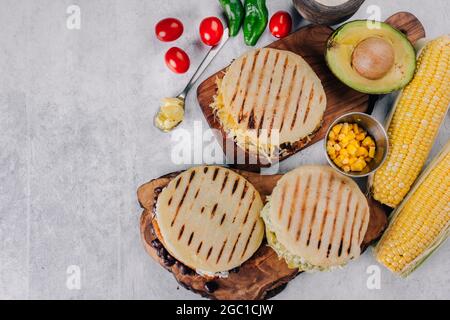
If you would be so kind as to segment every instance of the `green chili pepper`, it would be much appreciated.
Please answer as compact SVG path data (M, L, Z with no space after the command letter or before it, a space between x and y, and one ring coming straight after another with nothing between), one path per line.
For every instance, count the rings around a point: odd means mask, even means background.
M245 43L250 46L254 46L257 42L264 31L267 25L268 21L268 11L265 0L245 0L244 5L245 11L244 26L243 24L244 37Z
M226 15L228 20L229 34L231 36L236 36L238 33L245 15L244 8L240 0L219 0L220 4L222 7Z

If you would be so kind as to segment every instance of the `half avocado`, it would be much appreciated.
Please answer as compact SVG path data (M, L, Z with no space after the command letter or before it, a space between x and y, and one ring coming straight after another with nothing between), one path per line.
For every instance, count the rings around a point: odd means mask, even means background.
M386 23L378 22L374 25L373 21L363 20L356 20L343 25L334 32L328 40L325 57L328 65L335 76L348 86L360 92L372 94L382 94L401 89L409 83L413 77L416 64L416 55L413 47L404 34Z

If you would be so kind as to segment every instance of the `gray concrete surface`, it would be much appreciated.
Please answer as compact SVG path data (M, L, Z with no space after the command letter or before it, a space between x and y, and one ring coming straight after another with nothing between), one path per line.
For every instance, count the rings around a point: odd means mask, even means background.
M153 178L189 165L177 165L171 162L170 156L174 143L169 135L161 133L152 126L152 119L161 98L176 94L185 84L206 51L197 35L198 23L206 16L220 14L216 1L204 0L175 1L135 0L0 0L0 299L145 299L180 298L195 299L200 298L178 286L171 276L148 257L141 244L138 231L140 211L135 194L138 186ZM330 273L304 274L295 279L277 298L286 299L309 299L314 298L337 299L390 299L411 298L450 299L450 248L447 242L425 265L406 280L397 278L381 267L381 289L369 289L366 284L369 276L367 267L377 264L369 251L344 269ZM415 0L369 0L358 12L354 18L367 18L366 8L372 4L380 6L383 19L398 11L409 11L417 15L425 26L428 36L433 37L450 31L450 1L444 0L425 1ZM182 76L171 73L163 63L163 54L172 44L158 42L153 33L153 25L160 19L169 16L177 16L185 23L185 34L175 44L187 50L193 60L190 72ZM225 66L235 57L247 50L240 36L229 41L202 78ZM303 163L325 163L320 145L314 145L283 163L281 169L285 171ZM193 119L206 126L197 104L194 89L187 101L187 117L181 128L193 132ZM74 4L81 8L81 29L69 30L66 25L68 6ZM448 115L432 154L449 138L450 119ZM289 0L268 0L270 12L280 9L293 10ZM387 96L378 103L376 110L382 118L393 96ZM72 265L80 272L80 286L73 282ZM268 31L257 45L262 46L273 40ZM307 23L295 15L296 27Z

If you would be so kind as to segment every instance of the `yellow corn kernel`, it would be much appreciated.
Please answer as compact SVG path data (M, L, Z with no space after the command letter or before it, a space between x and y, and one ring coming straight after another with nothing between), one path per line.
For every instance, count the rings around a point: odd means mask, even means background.
M348 141L345 137L343 140L339 142L339 145L343 148L344 148L348 145Z
M347 135L348 140L350 141L354 139L355 139L356 136L354 132L353 131L349 131Z
M336 153L336 151L333 147L327 146L327 151L330 156L333 155L337 154Z
M450 83L450 37L446 35L429 42L422 51L418 59L414 78L403 90L394 110L393 116L387 130L390 142L390 150L386 160L374 175L372 187L373 197L380 202L394 208L398 206L410 189L426 161L441 123L445 116L450 100L450 92L448 84Z
M371 137L367 137L362 141L362 145L367 147L371 146L375 146L375 144Z
M348 157L349 153L347 149L341 149L339 153L341 155L345 157Z
M332 131L330 131L329 135L329 139L332 140L336 140L336 136L334 132Z
M356 138L357 141L363 141L365 139L366 135L364 133L360 133L358 134L357 134L355 138Z
M342 128L341 131L342 134L347 135L350 128L349 124L348 123L344 123Z
M356 156L361 157L361 156L364 157L368 155L368 153L367 149L363 147L360 147L357 149Z
M334 143L334 148L336 151L340 151L341 150L341 146L340 145L336 143L335 145Z
M360 145L360 144L357 140L353 139L354 140L349 141L349 145L352 145L356 147L357 149Z
M365 168L366 164L366 162L362 159L358 158L351 166L351 170L354 171L361 171Z
M342 124L339 124L335 125L332 129L332 130L335 134L336 136L339 135L341 129L343 125Z
M353 157L356 154L358 149L353 144L349 144L347 148L348 154L352 155Z
M351 157L350 156L349 161L350 166L352 164L356 161L357 161L357 158L355 157Z
M358 134L359 132L359 128L358 124L354 123L353 126L353 130L355 134Z
M333 149L334 145L334 142L329 140L327 142L327 147L332 147Z
M341 168L346 172L349 172L351 170L350 166L346 165Z
M369 148L369 152L368 154L370 158L374 158L375 154L375 148L376 147L372 146Z
M449 208L450 198L450 143L447 143L443 153L430 170L425 172L424 177L411 195L394 214L390 224L375 250L375 258L393 272L405 277L422 263L429 253L433 251L446 239L450 223L450 212Z

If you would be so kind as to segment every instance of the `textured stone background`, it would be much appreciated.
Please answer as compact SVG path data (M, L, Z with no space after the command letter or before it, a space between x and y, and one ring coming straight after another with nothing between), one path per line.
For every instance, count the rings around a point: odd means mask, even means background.
M146 0L0 0L0 298L87 299L111 299L200 298L178 286L171 276L149 258L141 245L138 230L140 211L135 195L136 187L150 179L184 167L171 163L170 156L173 144L170 135L162 134L152 126L152 118L162 97L175 94L183 87L206 51L197 36L198 23L206 16L220 14L215 0L166 1ZM446 243L425 265L406 280L398 279L382 268L380 290L368 290L366 267L377 264L369 251L344 269L330 273L304 274L295 279L278 298L291 299L326 298L376 298L450 298L450 243ZM416 14L425 25L428 36L433 37L450 31L450 2L445 0L425 2L420 0L367 0L354 18L367 18L366 9L371 3L381 6L383 19L402 9ZM192 68L188 74L182 76L171 74L163 63L163 54L172 45L156 41L152 27L160 19L168 16L180 17L185 25L185 34L175 45L185 48L192 58ZM202 78L225 66L234 58L246 50L240 37L230 40ZM285 171L303 163L321 163L325 162L319 143L283 163L281 169ZM197 105L194 90L187 100L187 118L181 127L192 132L194 118L206 126ZM66 26L66 9L71 3L81 6L81 30L68 30ZM69 290L66 286L68 265L78 265L81 271L81 290ZM432 154L437 152L449 137L450 119L448 115ZM292 10L290 0L268 0L271 12L280 9ZM376 113L382 119L393 96L386 96L377 104ZM273 40L267 31L258 45L262 46ZM306 23L295 14L297 27Z

